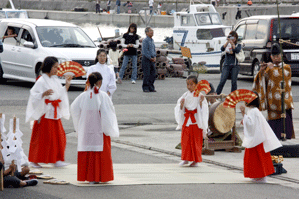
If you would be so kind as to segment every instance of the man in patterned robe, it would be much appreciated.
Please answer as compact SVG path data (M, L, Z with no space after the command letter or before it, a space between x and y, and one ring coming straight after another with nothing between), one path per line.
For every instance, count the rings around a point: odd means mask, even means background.
M258 92L260 99L260 111L267 110L268 114L268 122L271 127L276 135L278 139L283 139L283 114L282 116L281 82L283 81L282 74L282 60L280 52L280 48L278 44L273 44L271 51L271 58L273 62L265 63L261 63L261 67L259 71L254 80L253 89L254 91ZM292 80L291 79L291 69L290 65L283 64L284 69L284 73L285 97L284 103L286 111L285 122L285 127L286 139L295 138L292 115L292 109L294 108L291 87Z

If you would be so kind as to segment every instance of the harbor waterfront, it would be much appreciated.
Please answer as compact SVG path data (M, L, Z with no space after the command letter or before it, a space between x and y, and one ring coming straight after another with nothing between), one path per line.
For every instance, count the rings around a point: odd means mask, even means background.
M78 24L86 23L99 24L112 24L119 27L127 26L131 23L135 23L139 26L144 26L143 21L137 13L130 14L124 13L118 14L109 14L105 13L97 14L94 12L83 12L65 11L43 10L38 10L26 9L30 18L38 18L43 19L46 17L50 19L57 20L61 20ZM271 15L276 14L277 10L276 6L274 5L257 5L249 6L245 5L239 6L235 5L231 6L222 6L216 7L217 13L218 11L222 19L224 25L232 26L240 19L236 19L236 16L238 9L241 11L241 18L242 18L254 15ZM173 27L174 25L173 15L153 15L149 25L153 27ZM295 12L299 12L299 5L292 5L284 4L280 6L280 15L289 15ZM188 8L190 4L185 4L183 8ZM140 15L144 17L144 13Z

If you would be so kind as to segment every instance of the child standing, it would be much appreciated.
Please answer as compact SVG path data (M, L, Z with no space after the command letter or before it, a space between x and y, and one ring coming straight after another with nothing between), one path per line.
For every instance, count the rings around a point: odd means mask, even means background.
M270 152L271 151L282 146L273 131L264 117L258 108L259 106L259 98L257 98L250 103L246 105L249 109L245 115L245 107L240 105L240 109L243 116L244 134L244 138L242 146L246 147L245 148L244 163L244 177L252 178L254 182L267 183L266 176L267 176L275 172L271 157Z
M114 70L116 77L117 80L119 77L119 61L118 61L121 56L123 55L123 51L117 50L117 43L114 41L113 41L109 43L110 48L108 54L109 57L111 61L110 63L114 66Z
M131 14L133 5L131 1L127 1L128 13L129 14Z
M116 116L113 104L110 98L106 92L100 90L103 78L99 72L94 72L89 75L88 80L90 84L90 88L78 96L71 105L71 112L75 129L78 134L78 158L77 181L89 181L90 183L94 183L111 181L114 179L111 152L111 141L110 137L119 137L119 130Z
M188 91L182 95L177 102L175 109L175 118L178 124L177 130L182 128L181 143L182 153L181 158L183 161L178 165L182 166L189 163L188 160L193 162L189 165L192 167L197 167L199 162L202 162L201 154L202 150L203 137L206 138L207 131L208 125L208 114L209 114L207 101L204 96L200 93L198 97L194 97L194 91L198 82L197 77L195 76L189 76L186 81Z

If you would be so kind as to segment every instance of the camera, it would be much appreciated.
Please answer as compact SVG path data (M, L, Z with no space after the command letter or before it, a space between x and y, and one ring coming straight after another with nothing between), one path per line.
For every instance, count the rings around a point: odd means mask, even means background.
M230 35L229 34L228 39L235 39L235 37L234 37Z

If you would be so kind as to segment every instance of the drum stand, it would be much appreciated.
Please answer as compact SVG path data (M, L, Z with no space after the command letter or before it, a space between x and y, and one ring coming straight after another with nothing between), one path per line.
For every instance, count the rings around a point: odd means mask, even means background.
M209 139L205 139L204 142L204 147L202 150L202 154L207 155L214 155L214 151L217 150L225 149L225 151L230 152L236 152L240 153L242 150L242 148L236 145L236 121L234 121L234 125L232 129L231 139L230 140L216 141L218 140L213 141L209 141ZM221 102L222 100L222 99L226 97L226 95L206 95L205 97L208 99L215 99L220 98Z

